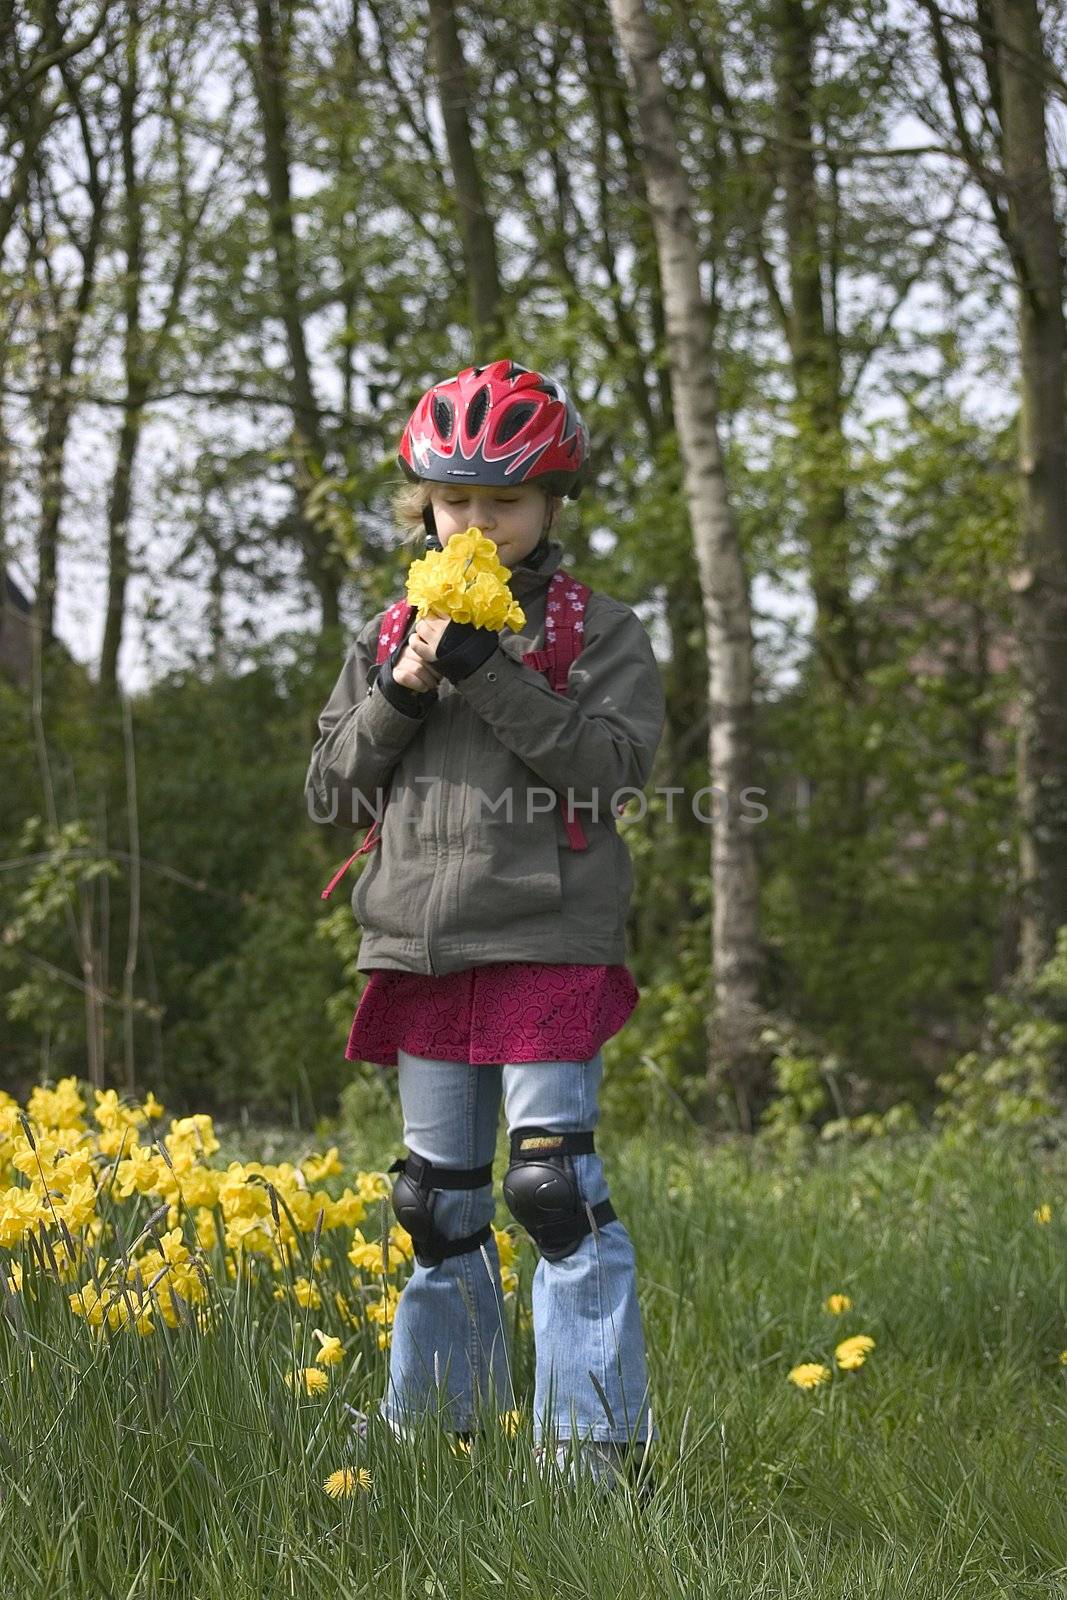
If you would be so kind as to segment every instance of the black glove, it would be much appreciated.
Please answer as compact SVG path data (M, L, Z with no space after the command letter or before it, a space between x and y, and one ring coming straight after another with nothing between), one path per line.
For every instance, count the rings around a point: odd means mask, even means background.
M393 676L393 660L404 647L406 640L401 642L381 665L376 678L377 686L390 704L397 710L410 717L423 718L439 696L436 686L430 691L418 691L396 682Z
M450 621L439 640L433 665L453 684L468 676L486 661L499 645L499 635L496 631L473 624Z

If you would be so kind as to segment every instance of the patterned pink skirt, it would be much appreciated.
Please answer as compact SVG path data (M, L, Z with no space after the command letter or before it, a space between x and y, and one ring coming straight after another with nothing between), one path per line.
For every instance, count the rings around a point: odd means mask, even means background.
M353 1021L344 1057L395 1067L398 1049L428 1059L492 1065L542 1061L585 1061L591 1059L606 1040L619 1031L636 1007L640 993L626 965L546 964L501 961L440 976L372 969Z

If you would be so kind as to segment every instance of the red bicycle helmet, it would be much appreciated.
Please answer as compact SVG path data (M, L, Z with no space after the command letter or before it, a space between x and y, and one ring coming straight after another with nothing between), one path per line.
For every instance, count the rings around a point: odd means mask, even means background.
M469 367L425 392L408 421L399 446L398 461L406 476L415 481L466 482L488 487L503 487L536 480L549 494L577 498L588 476L589 439L587 429L561 383L503 358L485 367Z

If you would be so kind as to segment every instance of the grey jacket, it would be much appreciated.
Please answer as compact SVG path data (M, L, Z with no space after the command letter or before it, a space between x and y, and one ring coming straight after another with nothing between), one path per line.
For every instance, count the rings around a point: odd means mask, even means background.
M611 964L625 960L625 931L633 880L631 859L612 807L646 786L665 721L662 678L645 628L630 606L595 590L588 599L581 653L571 668L566 695L553 691L544 675L522 664L523 652L542 648L548 580L562 560L563 546L551 538L547 557L537 569L518 563L509 584L527 617L521 634L505 627L493 652L458 683L443 679L422 716L405 715L380 689L375 659L381 610L360 629L320 719L305 786L309 815L318 823L367 828L381 810L380 837L360 861L351 904L363 932L357 966L439 975L496 961ZM588 843L586 851L571 850L556 794L569 791Z

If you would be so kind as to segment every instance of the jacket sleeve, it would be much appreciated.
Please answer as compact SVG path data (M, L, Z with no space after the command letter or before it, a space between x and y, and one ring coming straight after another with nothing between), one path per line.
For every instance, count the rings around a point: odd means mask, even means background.
M660 671L647 631L631 608L611 597L594 593L587 603L583 649L570 670L566 696L553 690L544 675L519 662L499 647L455 686L507 747L517 755L550 787L565 795L569 787L576 801L597 799L597 815L606 814L613 793L624 788L644 789L665 724L665 698Z
M411 739L423 726L424 717L408 715L393 704L379 686L376 659L380 614L365 625L349 651L336 684L318 719L319 737L313 749L305 783L305 797L309 816L316 822L361 828L373 823L379 807L377 790L383 791L393 768ZM436 691L426 697L436 698Z

